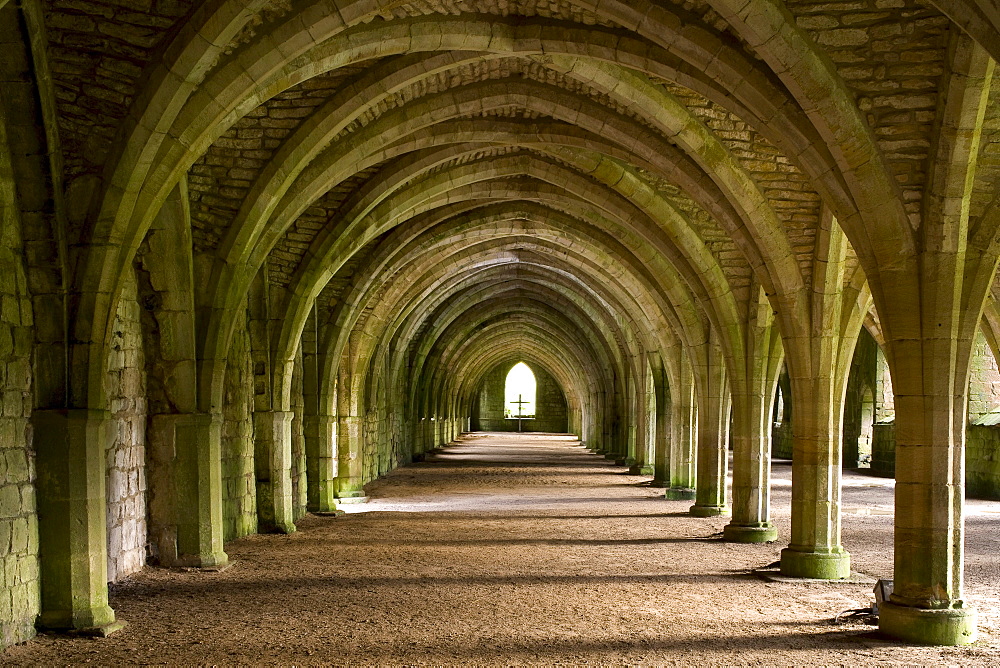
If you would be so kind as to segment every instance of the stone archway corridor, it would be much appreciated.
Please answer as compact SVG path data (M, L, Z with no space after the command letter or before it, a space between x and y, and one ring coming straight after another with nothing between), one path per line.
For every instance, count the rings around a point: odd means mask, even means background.
M428 461L399 468L370 487L371 501L338 518L307 516L292 535L253 535L225 545L235 565L220 573L148 569L112 589L112 605L129 626L105 640L45 636L6 651L4 664L133 663L200 664L622 664L931 664L996 665L1000 658L1000 602L997 581L995 503L971 501L967 507L967 589L980 614L981 640L969 648L923 647L877 637L872 626L830 624L836 612L868 603L871 584L766 582L747 572L777 558L780 544L729 544L718 538L727 518L694 518L687 512L690 501L667 501L647 481L584 449L570 435L468 434ZM846 474L844 489L844 541L864 575L891 573L892 481ZM772 479L775 520L783 531L789 519L789 464L777 461Z

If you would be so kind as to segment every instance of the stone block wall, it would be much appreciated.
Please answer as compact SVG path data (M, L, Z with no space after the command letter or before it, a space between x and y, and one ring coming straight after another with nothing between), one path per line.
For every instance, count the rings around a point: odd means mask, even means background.
M986 340L981 331L977 331L970 368L968 408L969 419L970 425L995 425L1000 423L1000 372L995 358Z
M790 420L772 424L772 445L771 452L773 457L785 459L792 459L792 426Z
M870 473L884 477L894 477L895 469L895 423L880 423L873 426L872 457Z
M966 431L966 493L969 497L1000 500L1000 427L971 425Z
M506 406L505 388L507 375L514 364L506 363L496 367L485 376L474 411L472 426L473 431L518 431L518 421L504 417ZM536 378L536 418L523 420L523 431L532 431L565 433L568 428L567 406L565 397L556 380L542 368L536 366L530 367Z
M34 636L34 621L40 610L40 594L35 483L35 463L29 419L33 405L31 365L33 314L27 288L17 226L2 218L0 222L0 391L0 542L0 647L25 641Z
M843 451L843 465L847 468L868 468L870 462L864 461L866 454L870 454L874 428L876 387L878 383L877 370L878 344L866 330L862 330L857 342L851 364L845 396L842 433Z
M253 420L254 398L254 374L249 335L245 328L236 328L230 348L225 378L221 451L222 456L224 541L228 541L257 532L256 485L254 462L254 435Z
M146 562L147 547L146 470L146 384L140 313L135 279L133 275L127 281L117 308L107 366L107 390L111 413L106 456L106 479L108 562L108 580L114 582L142 569Z
M291 478L293 501L293 519L297 520L303 517L307 512L307 473L304 427L304 421L305 403L303 393L303 361L300 347L296 357L293 371L291 405L294 414L291 426L291 448L292 452L291 467Z

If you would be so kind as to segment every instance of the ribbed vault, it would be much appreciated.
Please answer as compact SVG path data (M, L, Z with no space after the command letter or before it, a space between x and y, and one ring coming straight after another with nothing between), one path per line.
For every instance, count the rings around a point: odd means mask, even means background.
M852 10L796 0L560 0L556 1L210 0L148 9L141 34L127 39L72 3L46 2L44 14L0 1L0 20L26 11L18 43L31 44L51 179L53 231L30 238L25 262L38 311L61 293L62 320L35 337L39 360L65 370L40 381L39 411L87 410L77 446L98 459L99 423L116 403L108 362L120 358L122 316L135 307L153 408L143 416L159 457L149 532L164 563L204 566L226 563L221 525L293 532L297 515L363 499L366 483L447 443L466 429L485 376L499 365L522 359L547 371L566 396L570 427L588 446L681 495L695 494L694 514L734 514L725 538L735 541L775 540L768 503L771 414L778 374L787 369L795 409L792 532L781 562L786 575L828 578L850 573L850 557L840 545L839 475L844 395L857 338L865 325L886 351L900 424L897 502L913 511L897 524L895 604L902 610L961 610L961 473L970 360L979 327L997 349L996 268L1000 250L1000 86L995 79L996 19L981 2L862 1ZM86 595L95 627L111 615L104 594ZM74 521L89 527L101 513L88 501ZM734 450L733 493L727 498L727 449ZM49 263L59 265L54 280L37 280ZM0 122L23 123L0 104Z

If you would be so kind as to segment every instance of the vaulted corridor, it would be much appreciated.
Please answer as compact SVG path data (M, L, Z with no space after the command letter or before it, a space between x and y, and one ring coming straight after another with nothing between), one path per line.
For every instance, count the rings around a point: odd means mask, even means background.
M221 573L148 569L112 589L112 605L131 625L103 641L46 636L6 651L5 664L125 663L210 664L255 663L474 664L568 663L725 664L817 664L951 663L995 665L1000 657L995 559L997 503L970 501L967 509L967 587L989 640L964 649L916 646L874 637L870 625L829 623L838 612L869 603L871 586L866 577L891 573L892 481L847 474L844 481L844 540L862 574L853 583L766 581L749 573L777 558L781 543L748 545L723 542L719 536L727 518L694 518L687 511L692 501L668 501L648 481L586 450L570 435L470 433L427 461L398 469L368 488L371 499L339 517L306 516L292 535L253 535L225 545L234 565ZM790 464L778 460L773 464L774 516L782 531L789 521Z

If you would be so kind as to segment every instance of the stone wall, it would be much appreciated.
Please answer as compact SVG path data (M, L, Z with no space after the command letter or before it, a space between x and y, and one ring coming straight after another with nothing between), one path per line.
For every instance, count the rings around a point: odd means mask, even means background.
M474 411L472 426L472 431L518 431L518 421L504 417L506 406L505 388L507 375L514 364L506 363L496 367L485 376ZM523 420L523 431L532 431L565 433L568 428L568 420L566 399L556 380L542 368L535 366L530 368L535 376L536 386L535 418Z
M970 368L968 407L969 421L970 425L995 425L1000 423L1000 372L995 358L981 331L977 331Z
M254 372L248 331L244 328L237 328L233 336L227 362L224 390L222 438L222 463L224 540L228 541L257 532L256 487L254 464L254 437L253 420L254 398Z
M792 455L792 420L793 408L791 402L790 380L787 369L783 368L779 376L775 400L773 404L771 453L774 458L791 459Z
M297 521L307 513L307 472L303 416L304 418L305 404L303 393L303 364L301 346L296 356L293 371L291 405L294 415L291 426L291 449L292 453L291 464L291 476L293 507L293 519Z
M111 413L106 456L106 478L108 562L108 580L114 582L142 569L145 564L147 551L146 500L146 390L145 363L142 344L141 308L137 300L135 275L129 276L118 304L112 332L107 368L107 392Z
M873 426L871 473L878 476L887 477L894 477L895 471L895 422L890 423L878 423Z
M792 427L791 422L786 420L780 423L774 423L772 426L772 446L771 451L772 457L784 459L792 459Z
M843 447L843 465L847 468L869 468L873 435L873 425L875 417L875 400L877 381L877 362L878 344L866 330L862 330L857 342L852 360L845 394L842 437Z
M4 577L0 591L0 647L24 641L34 636L34 621L40 610L40 599L34 456L29 419L33 404L31 365L33 314L27 290L18 226L0 217L0 387L2 394L0 405L0 565Z
M966 495L970 497L988 499L1000 500L1000 427L971 425L966 431Z

